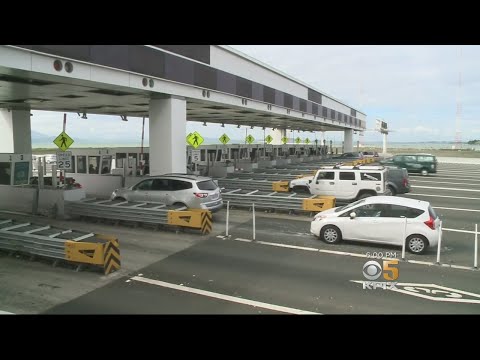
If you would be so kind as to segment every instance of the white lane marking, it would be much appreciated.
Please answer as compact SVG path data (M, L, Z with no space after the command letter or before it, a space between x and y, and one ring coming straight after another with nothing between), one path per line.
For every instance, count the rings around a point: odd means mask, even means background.
M403 195L412 196L418 196L433 197L452 198L457 199L476 200L480 200L480 198L470 197L455 196L443 195L425 194L412 193L408 193Z
M457 208L441 207L437 207L433 206L434 209L449 210L459 211L476 212L480 212L480 210L476 209L471 209Z
M475 234L475 231L462 230L458 229L442 228L442 230L446 231L457 232L464 233Z
M431 181L413 180L412 178L411 182L420 183L427 183L446 184L463 185L476 186L480 186L480 182L474 184L470 183L460 183L456 182L438 181Z
M450 175L452 176L436 176L431 178L434 179L442 179L449 180L453 179L458 180L462 180L473 181L478 179L478 177L477 176L473 176L469 177L470 176L460 178L454 175ZM423 176L419 175L417 175L409 174L409 177L413 179L420 178L424 178Z
M258 243L268 245L289 248L297 249L301 250L312 251L319 251L319 249L315 248L308 247L304 247L286 244L280 244L280 243L273 245L274 243L267 242L261 241L256 241L256 243Z
M275 311L287 313L300 315L307 314L313 314L322 315L319 313L313 312L287 307L272 304L251 300L236 297L199 289L194 288L185 286L181 286L174 284L162 281L135 276L131 278L133 280L146 283L153 285L164 287L195 294L214 298L237 303L251 306L255 307L259 307Z
M455 289L450 288L433 284L409 283L397 283L394 285L405 287L403 288L395 288L391 289L389 288L386 290L397 292L430 300L434 301L445 302L470 303L471 304L480 304L480 299L466 299L462 298L462 295L467 295L476 298L480 298L479 294L472 293L461 290ZM427 294L432 294L432 295L446 292L452 297L438 297L432 296ZM362 284L364 283L364 281L356 280L349 280L352 282ZM425 291L426 294L420 293L419 290Z
M239 238L235 238L234 240L260 244L285 248L291 248L299 250L316 251L316 252L347 256L364 258L368 258L367 254L345 252L341 251L327 250L314 248L310 248L276 243L272 242L260 241L256 241L245 239ZM441 264L442 267L445 267L476 271L478 270L472 267L445 264ZM402 262L423 265L429 265L427 266L438 265L434 262L427 262L412 260L406 260ZM383 257L382 259L391 260L392 258ZM447 231L452 230L450 229L441 228Z
M235 240L239 241L248 242L252 242L253 240L241 238L235 238Z
M14 313L4 311L0 310L0 315L14 315Z
M416 185L412 185L412 188L418 188L433 189L440 190L459 191L476 192L480 192L480 189L465 189L457 188L439 187L421 186Z

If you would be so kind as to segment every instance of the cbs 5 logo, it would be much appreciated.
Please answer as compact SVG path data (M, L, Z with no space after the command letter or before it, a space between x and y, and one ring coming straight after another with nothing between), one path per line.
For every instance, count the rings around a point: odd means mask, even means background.
M363 267L363 274L365 278L371 281L377 280L383 273L383 277L385 280L392 281L397 280L399 276L399 270L397 266L400 262L397 260L383 260L383 268L378 261L371 260L366 262Z

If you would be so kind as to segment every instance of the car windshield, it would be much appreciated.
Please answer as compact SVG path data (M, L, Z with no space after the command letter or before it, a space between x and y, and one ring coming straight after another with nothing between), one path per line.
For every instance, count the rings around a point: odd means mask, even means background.
M335 212L339 212L345 210L347 210L365 202L365 199L360 199L362 200L359 200L341 207L336 208L335 211Z
M201 190L216 190L218 186L211 180L205 180L207 181L202 181L197 183L198 188Z

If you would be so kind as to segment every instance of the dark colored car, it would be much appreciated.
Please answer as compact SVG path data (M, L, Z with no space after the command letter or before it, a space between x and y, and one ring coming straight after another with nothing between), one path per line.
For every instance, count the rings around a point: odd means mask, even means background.
M412 172L419 173L425 176L431 173L437 173L437 161L436 156L429 154L400 154L394 156L390 158L379 162L383 165L387 165L396 166L407 169L408 172Z
M344 160L359 160L364 158L362 154L363 153L355 152L347 152L340 155L332 157L333 159Z
M404 168L394 167L387 167L388 170L386 179L386 183L387 187L391 192L393 196L399 194L403 194L407 193L411 191L411 187L409 181L408 171Z

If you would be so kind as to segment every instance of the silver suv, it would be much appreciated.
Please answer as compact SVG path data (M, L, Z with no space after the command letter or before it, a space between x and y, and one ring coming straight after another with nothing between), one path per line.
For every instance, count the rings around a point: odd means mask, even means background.
M128 201L143 201L164 203L168 205L183 205L189 208L198 209L206 209L214 212L219 210L223 207L223 203L219 187L211 178L184 174L167 174L165 175L155 176L145 179L130 187L114 190L110 199L124 199Z

